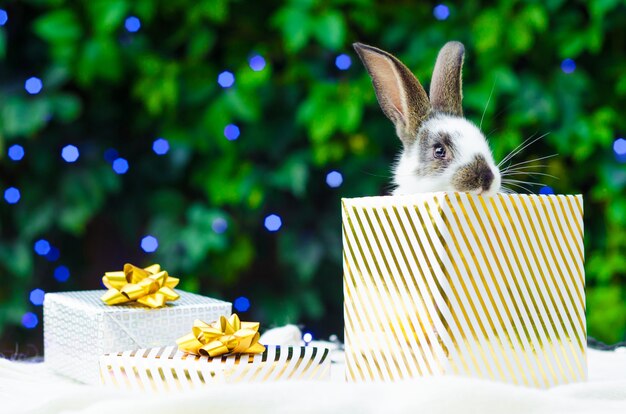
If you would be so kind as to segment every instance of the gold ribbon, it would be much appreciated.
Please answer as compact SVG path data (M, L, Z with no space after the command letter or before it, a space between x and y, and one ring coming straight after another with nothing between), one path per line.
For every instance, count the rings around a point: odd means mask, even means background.
M172 289L179 284L179 279L168 275L167 271L162 270L159 264L154 264L143 269L127 263L124 267L123 271L106 272L102 279L105 286L109 289L101 298L104 303L108 305L122 304L134 301L151 308L156 308L164 306L167 301L177 300L180 296Z
M222 315L219 320L212 323L208 324L200 320L195 320L193 325L192 332L180 338L176 341L179 349L184 352L212 357L227 354L256 354L265 352L265 346L257 342L261 336L258 331L260 324L257 322L241 322L237 314L233 314L228 319Z

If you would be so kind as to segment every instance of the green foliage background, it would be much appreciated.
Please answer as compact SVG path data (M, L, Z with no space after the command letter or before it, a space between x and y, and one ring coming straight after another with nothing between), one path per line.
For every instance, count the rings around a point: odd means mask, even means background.
M498 160L531 134L551 133L517 159L524 160L556 153L544 171L561 179L543 181L560 193L582 193L585 198L589 334L609 343L626 338L626 165L617 161L611 145L626 130L626 3L618 0L578 1L477 1L447 2L451 15L442 22L433 17L434 1L296 0L277 1L193 0L165 1L131 0L27 0L1 2L10 19L0 30L0 191L15 185L22 193L18 204L0 203L0 326L3 350L41 344L41 324L32 331L20 326L24 312L42 313L27 298L33 287L51 291L99 288L103 271L119 269L127 261L143 264L159 262L182 280L181 288L231 300L242 294L251 299L252 308L244 317L261 321L265 327L297 321L319 337L342 331L340 197L384 194L388 190L389 167L399 146L392 127L378 108L371 84L350 46L354 40L374 44L399 56L427 86L437 52L446 41L456 39L466 43L464 86L466 116L478 124L486 107L483 125ZM52 263L33 253L33 243L43 237L61 250L60 261ZM131 164L128 173L116 176L102 154L113 147ZM64 163L59 154L66 144L76 144L82 153L75 164ZM140 250L140 239L150 233L159 239L158 252L148 255ZM33 75L43 79L43 92L31 96L23 89L24 81ZM284 226L274 234L263 229L265 215L280 214ZM154 138L167 137L172 148L166 156L157 156L151 149ZM26 157L18 163L7 158L7 148L16 142L26 147ZM231 89L219 88L216 76L226 68L237 76ZM330 170L340 170L345 181L339 189L330 189L324 179ZM55 281L51 273L60 263L69 266L72 276L66 284ZM251 71L247 60L257 52L269 63L263 71ZM142 26L137 33L127 33L123 22L128 15L139 16ZM241 126L241 137L229 142L222 132L229 122ZM353 66L340 72L333 62L339 53L350 54ZM210 225L218 216L228 220L228 231L218 235ZM567 75L560 68L563 58L574 58L577 68Z

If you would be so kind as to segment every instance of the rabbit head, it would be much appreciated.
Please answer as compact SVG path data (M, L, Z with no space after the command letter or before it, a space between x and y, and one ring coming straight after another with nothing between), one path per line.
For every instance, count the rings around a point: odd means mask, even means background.
M385 115L394 123L397 135L404 145L393 170L395 188L393 195L440 191L460 191L488 195L498 193L501 183L501 178L485 136L475 125L463 117L462 104L462 83L461 74L465 48L460 42L448 42L439 52L432 77L429 97L418 80L407 67L394 56L380 49L359 43L353 45L371 77L378 101Z

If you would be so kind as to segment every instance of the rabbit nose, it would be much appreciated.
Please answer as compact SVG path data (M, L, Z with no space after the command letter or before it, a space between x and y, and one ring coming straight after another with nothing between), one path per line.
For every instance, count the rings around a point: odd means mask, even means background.
M480 174L480 178L481 186L484 191L487 191L490 187L493 182L494 178L494 175L490 168L488 168L483 170Z

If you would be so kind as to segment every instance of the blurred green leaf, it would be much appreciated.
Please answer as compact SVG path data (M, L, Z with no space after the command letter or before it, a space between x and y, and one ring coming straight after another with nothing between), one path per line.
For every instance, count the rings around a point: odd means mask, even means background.
M313 24L315 36L322 45L332 50L336 50L342 47L345 42L345 34L346 30L344 21L340 13L336 11L329 10L318 17Z
M96 169L67 174L61 180L60 186L63 205L58 217L58 224L60 228L70 233L78 235L83 233L88 223L99 211L102 207L108 192L112 192L117 189L119 182L111 170L101 167Z
M589 335L600 338L610 343L616 342L624 338L626 321L626 299L618 286L598 286L588 292L587 299L589 312L587 318L589 329Z
M12 274L20 278L27 278L32 273L33 267L33 260L30 246L26 243L19 241L13 241L12 243L0 244L0 260L7 269Z
M190 41L188 45L188 51L189 57L195 59L199 59L207 55L211 51L214 46L217 39L215 33L205 28L198 31L193 37Z
M126 0L90 0L88 8L91 15L91 20L92 26L97 33L109 33L120 29L127 13L128 7Z
M303 282L307 283L311 282L314 276L317 271L324 253L324 249L319 240L297 234L290 233L280 239L280 254L283 258L284 262L292 269L294 276L298 278Z
M310 33L310 27L312 23L309 18L308 12L302 9L295 7L287 7L279 10L273 18L272 22L274 26L281 30L286 51L292 53L296 52L303 48L308 40Z
M20 97L12 97L3 105L2 112L2 128L4 133L8 136L15 136L30 135L38 131L44 127L48 115L51 109L49 102L45 99L37 98L26 100Z
M64 122L70 122L75 120L79 117L82 107L80 100L75 95L65 94L59 94L50 99L53 110L54 117Z
M6 50L6 35L4 30L0 30L0 59L4 60L3 59L5 58Z
M548 27L549 20L545 10L540 3L531 3L524 9L523 14L525 19L537 32L541 33L545 31Z
M210 20L217 22L223 22L228 16L228 8L229 0L204 0L197 5L197 7L201 8L204 14L210 18Z
M501 30L502 19L495 9L485 9L475 20L472 28L476 41L476 49L478 53L485 53L497 47L502 34Z
M34 31L43 39L51 43L71 43L79 40L83 33L78 19L73 11L66 9L62 9L49 12L38 18L34 23Z
M287 190L293 193L295 196L300 198L305 196L309 177L308 153L296 153L288 158L285 163L273 172L272 177L272 183L278 188Z
M111 38L104 37L99 38L94 38L90 40L85 44L82 56L78 63L78 80L82 83L89 85L96 79L105 79L111 81L116 81L121 77L122 71L119 50Z

